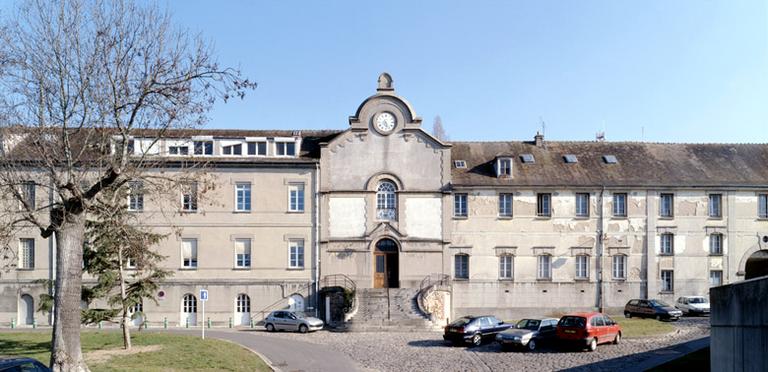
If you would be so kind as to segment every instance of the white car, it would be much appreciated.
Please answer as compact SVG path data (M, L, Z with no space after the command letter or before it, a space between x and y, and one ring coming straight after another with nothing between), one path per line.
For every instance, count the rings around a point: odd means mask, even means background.
M683 296L678 298L676 302L675 307L682 311L686 315L709 315L710 311L710 305L709 301L706 297L700 296Z
M273 311L265 320L265 327L267 331L272 332L279 330L299 331L301 333L305 333L309 331L315 331L323 329L324 324L322 320L308 316L302 312L282 310L283 311Z

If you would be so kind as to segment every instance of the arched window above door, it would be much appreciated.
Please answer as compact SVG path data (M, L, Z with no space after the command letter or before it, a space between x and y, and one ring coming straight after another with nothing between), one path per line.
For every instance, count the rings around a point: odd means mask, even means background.
M394 182L387 180L383 180L379 182L377 189L377 219L382 220L397 220L397 198L396 194L397 188Z

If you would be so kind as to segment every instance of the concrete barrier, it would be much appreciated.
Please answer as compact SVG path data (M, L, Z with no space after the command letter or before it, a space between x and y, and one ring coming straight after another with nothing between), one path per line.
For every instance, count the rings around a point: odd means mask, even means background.
M768 277L761 277L745 281L717 287L710 288L711 314L711 350L710 365L712 371L768 371Z

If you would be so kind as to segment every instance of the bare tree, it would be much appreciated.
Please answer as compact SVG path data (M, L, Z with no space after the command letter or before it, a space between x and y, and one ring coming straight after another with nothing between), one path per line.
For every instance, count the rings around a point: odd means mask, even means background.
M442 124L442 122L441 118L438 114L434 119L432 131L433 136L435 137L441 141L447 141L450 139L449 138Z
M148 178L147 169L156 169L158 157L147 155L153 151L135 151L132 138L136 136L152 137L151 141L142 144L142 149L153 149L171 132L198 128L205 122L207 113L217 98L241 97L256 84L242 78L237 70L219 67L209 46L199 37L192 38L172 26L170 17L153 6L145 6L126 1L72 0L29 0L22 3L11 16L2 20L0 40L0 136L2 140L0 159L0 189L5 207L0 218L0 236L10 238L20 229L36 229L42 237L54 237L56 244L54 298L51 367L54 371L89 371L82 357L80 333L83 244L87 217L93 211L95 199L107 188L117 188L131 180ZM44 190L50 197L41 203L34 190Z

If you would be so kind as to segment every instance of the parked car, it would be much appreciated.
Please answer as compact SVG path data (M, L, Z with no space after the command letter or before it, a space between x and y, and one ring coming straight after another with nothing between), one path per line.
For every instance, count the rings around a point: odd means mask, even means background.
M598 344L611 343L617 344L620 342L622 335L621 327L612 319L606 315L598 312L591 312L587 313L578 313L566 315L561 318L557 324L556 333L559 341L565 344L575 345L592 351L596 350Z
M50 372L51 370L46 366L36 360L31 358L21 357L0 357L0 371L6 371L13 372L17 371L32 372Z
M499 333L496 336L496 341L501 345L502 349L506 349L512 346L521 346L533 351L540 344L551 342L557 338L556 327L559 319L553 318L530 318L518 321L515 326Z
M302 312L281 310L281 311L272 311L264 321L266 330L272 332L278 330L283 330L298 331L302 333L319 330L323 328L324 324L322 320L309 316L308 316Z
M683 312L662 301L654 299L645 300L643 299L631 299L625 306L624 313L625 317L630 318L634 316L651 318L655 318L658 320L678 320L682 315Z
M688 315L692 316L697 315L710 315L710 304L708 299L702 296L683 296L678 298L675 307L680 310L681 310L684 315Z
M458 344L469 343L473 346L479 346L486 339L492 339L497 333L505 330L511 327L512 323L505 323L494 316L467 316L459 318L445 327L444 340L449 341L455 345Z

